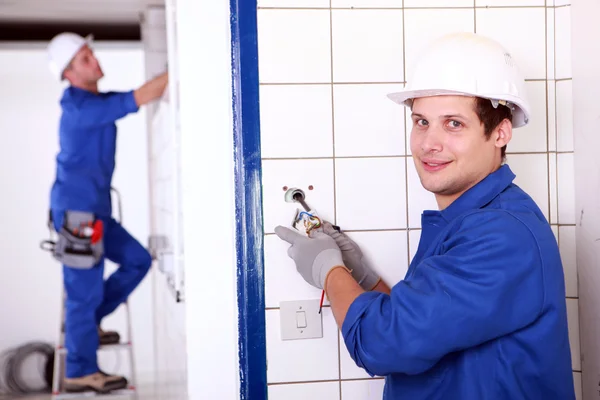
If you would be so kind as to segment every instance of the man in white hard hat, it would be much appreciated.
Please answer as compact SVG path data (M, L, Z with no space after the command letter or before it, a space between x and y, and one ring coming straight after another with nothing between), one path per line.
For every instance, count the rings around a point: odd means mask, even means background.
M462 400L505 399L575 399L569 342L563 270L556 240L546 219L531 197L512 182L515 176L503 160L514 129L528 124L530 113L523 78L512 56L497 42L476 34L460 33L443 37L424 50L404 90L388 95L392 100L411 109L413 126L410 139L413 158L422 185L435 195L439 210L424 210L419 246L404 279L389 288L376 271L364 262L360 249L348 236L327 223L308 237L284 227L275 228L279 237L291 244L288 254L295 261L297 270L309 284L325 289L350 357L371 375L386 376L384 400L458 399Z
M128 382L124 377L110 375L98 370L97 351L99 344L112 344L120 342L118 332L105 332L99 327L103 318L114 311L142 281L151 266L151 257L146 249L117 222L111 216L111 182L115 166L116 137L117 133L116 120L138 111L139 107L159 98L163 93L168 82L168 74L164 73L134 90L123 92L98 92L98 82L104 75L91 47L91 35L85 38L69 32L56 35L47 46L50 69L57 80L69 82L60 101L62 112L59 131L60 151L57 157L56 178L51 191L51 221L59 234L55 255L62 263L66 295L65 342L67 354L64 388L69 392L93 391L105 393L126 387ZM105 257L120 266L105 282L103 277Z

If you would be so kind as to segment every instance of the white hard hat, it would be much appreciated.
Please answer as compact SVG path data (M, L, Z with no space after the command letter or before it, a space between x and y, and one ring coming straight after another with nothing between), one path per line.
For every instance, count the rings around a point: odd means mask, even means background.
M59 80L63 80L63 72L80 49L85 45L91 45L93 39L93 35L89 35L84 38L74 33L69 32L65 32L55 36L50 42L47 48L49 65L52 73Z
M442 95L462 95L490 99L496 108L498 102L512 109L512 123L514 128L526 125L529 121L530 109L526 94L524 78L511 54L499 43L489 38L476 34L463 32L446 35L433 42L423 53L414 66L413 73L403 90L387 95L394 102L410 107L414 98Z

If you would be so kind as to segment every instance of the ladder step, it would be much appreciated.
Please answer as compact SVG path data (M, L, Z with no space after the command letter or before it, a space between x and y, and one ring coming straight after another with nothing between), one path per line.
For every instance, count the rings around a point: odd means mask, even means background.
M123 389L113 391L106 394L100 394L92 391L77 393L63 393L53 394L52 400L75 399L90 398L111 398L123 396L129 396L135 393L135 389Z
M109 350L115 350L124 349L132 347L131 341L127 343L120 343L107 345L103 345L99 346L98 351ZM61 354L66 354L68 350L64 347L60 347L56 349L56 351Z

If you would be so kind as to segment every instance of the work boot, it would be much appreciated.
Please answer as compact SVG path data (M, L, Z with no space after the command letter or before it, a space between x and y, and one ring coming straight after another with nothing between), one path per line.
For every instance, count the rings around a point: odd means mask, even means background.
M89 391L93 391L97 393L105 394L115 390L123 389L127 387L128 382L125 378L120 376L106 375L100 372L98 372L93 374L77 378L64 378L64 387L66 392L73 393L77 393Z
M105 345L116 344L120 342L120 336L118 332L114 331L104 331L99 327L98 326L99 344L101 345Z

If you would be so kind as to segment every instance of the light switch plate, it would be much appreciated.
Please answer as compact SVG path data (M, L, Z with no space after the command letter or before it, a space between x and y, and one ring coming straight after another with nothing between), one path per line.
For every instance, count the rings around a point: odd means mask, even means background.
M320 300L303 300L299 301L292 301L280 302L281 340L287 340L323 338L322 321L322 314L319 314L319 310Z

